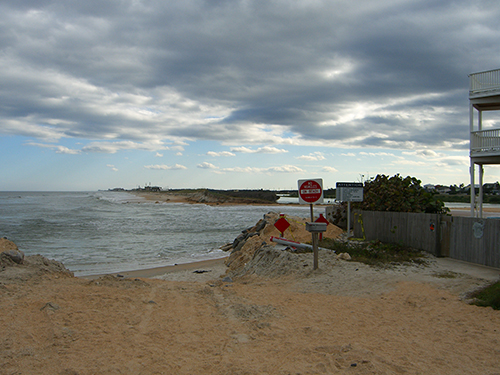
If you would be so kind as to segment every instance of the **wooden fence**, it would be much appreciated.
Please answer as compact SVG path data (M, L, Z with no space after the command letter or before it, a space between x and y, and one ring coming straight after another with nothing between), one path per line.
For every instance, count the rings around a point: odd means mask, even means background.
M399 243L423 250L437 256L448 256L452 258L493 267L500 268L500 219L482 219L432 214L365 211L359 211L355 210L353 216L354 237L391 243Z
M500 220L491 218L487 219L482 219L463 217L453 217L452 234L450 237L450 252L449 256L452 258L493 267L500 268Z

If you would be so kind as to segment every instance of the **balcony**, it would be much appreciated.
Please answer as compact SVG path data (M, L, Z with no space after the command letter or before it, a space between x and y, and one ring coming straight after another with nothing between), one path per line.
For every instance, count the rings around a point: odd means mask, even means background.
M500 69L495 69L497 70L492 70L470 74L469 76L470 80L469 97L471 99L482 97L484 97L500 95Z
M490 129L486 130L475 131L471 132L471 139L470 152L471 156L477 157L484 156L500 156L500 129Z
M469 75L470 80L469 97L471 106L470 121L470 156L476 164L500 164L500 128L483 129L483 112L500 110L500 69L481 72L475 73ZM474 114L473 109L477 111L478 115L476 120Z

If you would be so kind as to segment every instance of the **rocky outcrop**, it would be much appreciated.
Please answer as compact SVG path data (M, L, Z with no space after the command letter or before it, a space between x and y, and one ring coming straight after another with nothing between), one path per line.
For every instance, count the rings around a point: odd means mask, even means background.
M6 263L13 262L17 264L22 264L24 260L24 253L18 249L17 245L13 242L4 237L5 238L0 238L0 264Z
M182 192L187 198L187 200L193 203L216 204L260 204L264 203L269 204L277 202L278 198L274 192L261 190L218 190L206 189L204 190L198 190L191 192L182 191Z
M55 275L63 277L74 277L73 273L66 268L62 263L57 261L48 259L40 255L25 256L23 252L19 250L15 243L4 238L0 239L0 283L12 283L23 282L31 278L46 275Z

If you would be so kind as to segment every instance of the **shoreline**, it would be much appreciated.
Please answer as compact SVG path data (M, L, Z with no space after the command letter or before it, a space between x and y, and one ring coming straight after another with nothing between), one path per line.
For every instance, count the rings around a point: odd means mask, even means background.
M259 202L251 201L247 202L243 200L235 198L229 201L221 201L217 199L207 198L199 196L198 193L187 194L183 194L168 192L153 192L131 191L127 191L127 193L143 198L147 201L155 201L155 203L174 203L197 204L228 206L241 205L268 206L277 206L282 204L275 202Z
M296 207L307 206L307 205L296 202L283 203L267 201L246 201L240 198L235 198L229 201L207 200L201 199L195 194L189 194L173 193L165 191L159 192L128 191L127 191L125 192L145 199L145 201L159 203L173 203L196 204L202 204L212 206L269 206L276 206L283 207L292 206ZM325 207L331 205L331 203L314 204L318 207Z
M107 276L116 276L120 275L126 278L155 278L162 277L168 274L181 273L195 273L194 271L200 270L201 271L213 272L212 277L224 267L224 273L227 268L224 263L228 256L226 256L221 258L184 263L164 266L142 269L119 272L115 272L91 275L75 276L82 279L92 280ZM206 270L210 268L210 271Z

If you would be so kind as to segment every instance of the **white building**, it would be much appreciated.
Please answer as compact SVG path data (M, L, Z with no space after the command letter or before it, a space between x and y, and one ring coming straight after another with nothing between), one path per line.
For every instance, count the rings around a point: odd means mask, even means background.
M471 215L482 218L482 210L484 169L484 165L500 164L500 128L483 127L483 112L488 111L496 111L500 110L500 69L486 71L470 74L469 104L470 124L470 174L471 186L475 186L475 178L476 166L478 166L479 188L479 194L476 201L475 193L471 190Z

